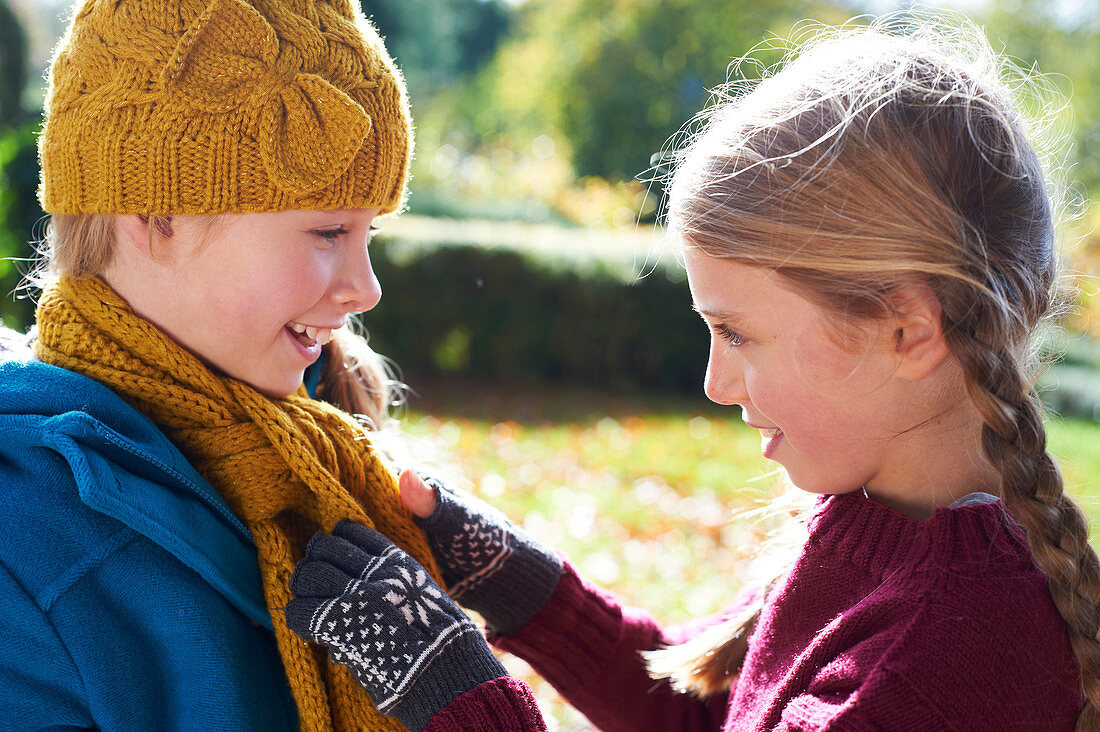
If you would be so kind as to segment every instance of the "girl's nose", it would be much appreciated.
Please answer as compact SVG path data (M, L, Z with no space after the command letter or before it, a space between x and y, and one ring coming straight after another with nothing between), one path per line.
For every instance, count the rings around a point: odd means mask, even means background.
M748 401L748 397L744 375L744 367L739 358L733 354L716 353L716 346L712 345L704 383L704 390L708 398L715 403L726 405L743 404ZM724 345L718 344L717 348L725 349Z
M369 238L365 236L362 242L346 248L346 255L336 278L336 283L333 296L348 313L367 311L375 307L381 299L381 286L372 268L368 248Z

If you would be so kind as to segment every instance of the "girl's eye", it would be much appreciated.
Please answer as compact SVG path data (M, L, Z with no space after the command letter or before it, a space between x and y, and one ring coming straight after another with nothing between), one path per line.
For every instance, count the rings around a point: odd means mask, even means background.
M731 346L738 346L743 345L746 339L743 335L723 324L718 324L714 326L714 331Z
M314 233L322 239L328 244L334 244L340 236L348 234L348 231L345 227L341 226L340 227L328 229L320 229L314 230Z

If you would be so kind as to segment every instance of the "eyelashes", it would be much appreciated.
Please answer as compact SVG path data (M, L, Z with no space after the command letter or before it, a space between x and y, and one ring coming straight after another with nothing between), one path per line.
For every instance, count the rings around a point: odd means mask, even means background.
M723 324L717 324L713 326L714 332L731 346L740 346L746 341L745 337L740 333Z
M340 226L335 228L321 229L316 229L313 233L322 239L327 244L335 244L341 236L347 235L351 232L344 226ZM369 227L369 233L371 240L381 230L373 225Z
M337 228L327 229L318 229L313 232L327 243L332 244L336 243L340 236L348 234L349 232L345 227L341 226Z

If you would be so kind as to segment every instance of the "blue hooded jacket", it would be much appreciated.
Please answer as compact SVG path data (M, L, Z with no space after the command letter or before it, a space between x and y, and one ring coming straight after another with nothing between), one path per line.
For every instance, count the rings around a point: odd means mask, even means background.
M13 351L10 331L0 337L0 561L0 729L24 730L97 728L105 730L296 730L297 717L264 601L254 544L246 527L153 423L97 381L30 359L30 351Z

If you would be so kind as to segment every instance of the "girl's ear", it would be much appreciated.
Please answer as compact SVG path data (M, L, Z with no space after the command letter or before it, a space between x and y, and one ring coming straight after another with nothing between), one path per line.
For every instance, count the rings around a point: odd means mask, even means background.
M896 373L903 378L913 380L921 379L933 371L950 352L943 333L941 316L943 308L929 286L921 284L904 288L893 299L895 311L892 324L894 348L898 363Z
M145 253L149 253L152 241L152 232L149 218L144 216L134 214L132 215L118 215L116 218L119 235L119 245L131 247Z

